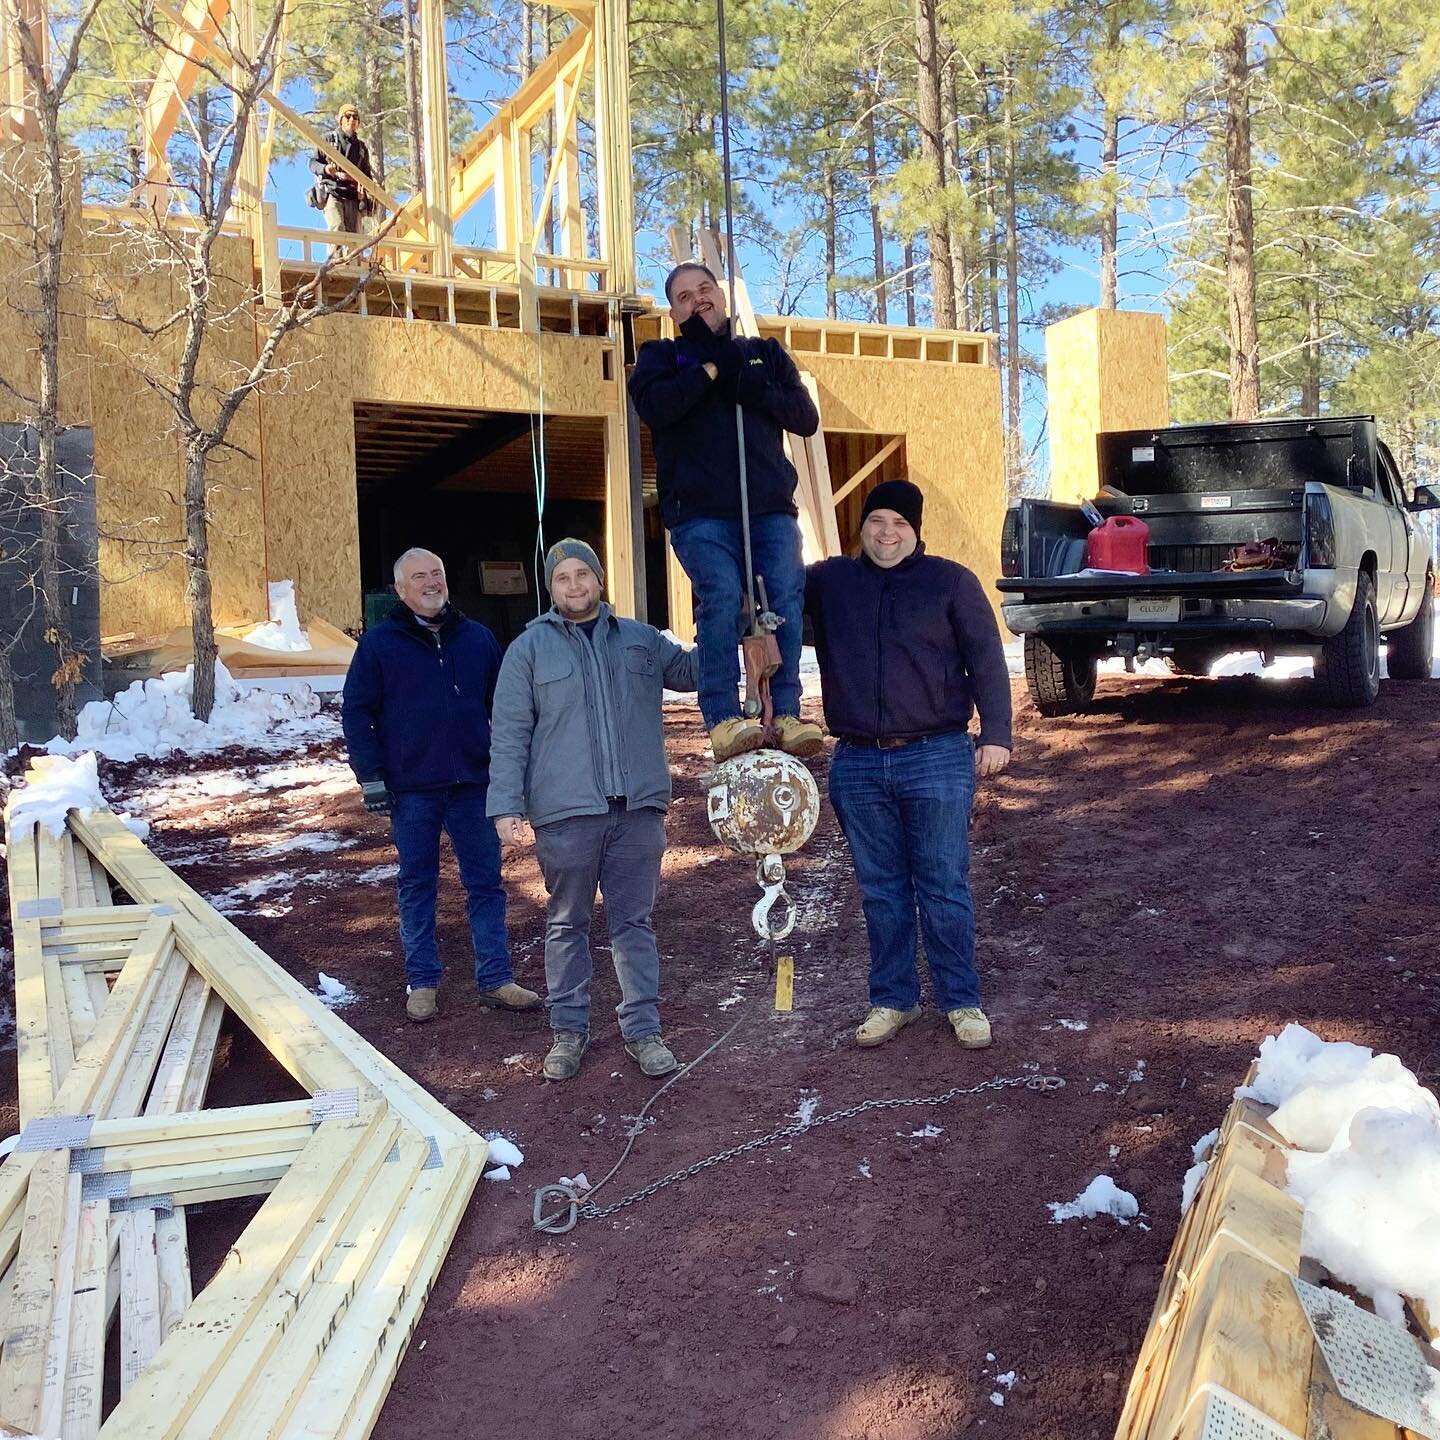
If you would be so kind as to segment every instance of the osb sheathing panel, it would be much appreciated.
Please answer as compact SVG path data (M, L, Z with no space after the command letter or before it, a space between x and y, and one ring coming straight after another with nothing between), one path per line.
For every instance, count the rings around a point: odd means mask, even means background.
M623 415L619 383L604 377L604 341L593 337L535 336L518 332L346 314L325 319L290 345L284 382L268 386L261 405L270 573L275 578L294 578L302 616L317 615L343 628L359 624L361 604L353 405L358 402L530 412L540 409L541 384L546 414Z
M0 423L29 423L33 418L33 407L19 396L39 398L38 344L34 317L26 312L39 304L34 279L40 235L36 227L49 227L50 216L39 148L35 144L0 142L0 381ZM59 420L66 425L90 425L92 413L89 367L84 340L83 304L75 303L83 295L78 171L71 171L62 267ZM74 162L67 156L67 168Z
M796 360L817 379L822 428L843 431L866 431L884 436L904 435L907 476L925 492L924 538L928 551L958 561L974 571L999 611L992 584L998 574L1000 533L1006 507L999 374L994 368L917 361L829 357L806 354ZM849 476L832 474L832 484L838 488Z
M144 335L126 320L154 324L181 304L178 285L166 268L147 264L143 247L112 236L104 240L105 284L121 319L90 319L89 332L101 543L102 631L156 633L187 622L183 545L183 465L175 418L167 401L144 381L146 372L162 382L173 380L182 327L158 337ZM259 469L259 420L253 400L243 405L228 431L231 449L212 454L209 469L211 571L216 622L223 625L266 615L264 540ZM252 323L243 314L210 327L202 360L196 414L207 423L219 396L253 365L258 340ZM248 243L222 238L215 249L217 314L234 304L248 278ZM92 236L91 248L99 251L102 243Z
M1096 435L1104 431L1168 425L1169 403L1165 324L1162 316L1137 312L1088 310L1046 328L1048 400L1052 498L1063 502L1093 497L1098 489Z

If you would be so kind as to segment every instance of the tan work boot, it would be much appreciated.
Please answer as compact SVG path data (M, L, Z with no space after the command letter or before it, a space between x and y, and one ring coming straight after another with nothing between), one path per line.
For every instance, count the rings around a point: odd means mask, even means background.
M805 758L819 754L823 747L823 733L819 725L802 720L798 717L785 715L775 717L773 726L780 748L790 755Z
M762 748L764 744L764 730L757 720L735 717L721 722L710 731L709 737L715 759L720 762Z
M920 1017L922 1008L918 1005L907 1011L873 1005L864 1021L855 1032L856 1043L863 1048L877 1046L892 1039L900 1030Z
M422 1023L432 1020L437 1012L437 990L433 987L422 987L409 990L406 1002L406 1013L411 1022Z
M511 980L492 990L479 992L478 999L482 1006L513 1011L525 1011L537 1009L541 1004L541 997L536 993Z
M979 1007L966 1007L947 1011L947 1017L953 1028L957 1040L964 1048L987 1048L992 1042L992 1033L989 1019Z

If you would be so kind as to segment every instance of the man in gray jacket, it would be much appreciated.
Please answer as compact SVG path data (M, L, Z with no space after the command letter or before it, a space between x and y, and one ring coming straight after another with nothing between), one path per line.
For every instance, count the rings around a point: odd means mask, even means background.
M579 540L564 539L547 553L544 573L553 608L530 623L505 654L493 698L488 811L503 842L525 844L532 832L548 895L545 965L553 1044L543 1064L547 1080L573 1079L589 1042L589 1004L592 970L589 934L597 886L603 894L614 963L622 997L617 1013L626 1051L647 1077L668 1074L679 1064L661 1037L658 1007L659 957L651 918L665 845L664 816L672 794L662 724L662 689L693 691L698 687L697 651L684 649L647 624L618 617L600 600L604 573L593 548Z

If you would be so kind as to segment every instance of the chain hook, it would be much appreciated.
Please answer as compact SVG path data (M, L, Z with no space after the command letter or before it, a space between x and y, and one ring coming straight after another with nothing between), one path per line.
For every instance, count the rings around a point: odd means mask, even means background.
M793 931L797 917L796 907L785 889L785 872L782 857L777 854L768 854L760 857L757 863L756 879L764 893L752 910L752 926L759 937L772 943L785 939ZM771 914L777 904L784 904L783 918L777 922Z

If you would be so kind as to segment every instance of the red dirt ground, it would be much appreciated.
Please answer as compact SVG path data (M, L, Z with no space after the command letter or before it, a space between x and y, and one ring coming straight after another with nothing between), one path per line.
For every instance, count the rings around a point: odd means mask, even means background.
M732 1437L796 1440L934 1440L975 1430L1032 1440L1085 1440L1110 1434L1174 1229L1191 1142L1218 1122L1261 1037L1296 1018L1325 1034L1395 1051L1431 1085L1440 1073L1435 961L1440 912L1434 878L1440 685L1386 683L1376 708L1355 716L1318 709L1305 682L1107 680L1091 716L1044 722L1018 692L1017 754L1009 774L980 792L973 834L981 967L997 1039L989 1052L961 1052L933 1013L881 1051L856 1051L848 1035L864 1009L865 945L857 894L831 812L790 874L801 906L794 1015L776 1018L747 918L755 893L749 865L716 849L705 822L703 737L693 710L674 710L669 729L677 790L657 923L665 965L665 1032L683 1058L695 1055L744 1012L750 1017L727 1046L664 1097L607 1199L791 1119L807 1097L825 1114L872 1096L915 1096L1037 1070L1065 1077L1058 1094L1008 1090L935 1107L870 1112L730 1163L560 1239L531 1233L533 1187L582 1170L596 1180L620 1152L627 1123L653 1089L626 1060L608 1013L618 996L600 949L593 1048L576 1083L548 1086L537 1075L548 1036L543 1017L483 1012L469 1000L461 892L448 861L440 919L450 969L440 1020L423 1030L406 1024L391 884L356 877L393 857L384 823L366 816L341 776L207 802L175 792L154 817L154 848L207 895L285 868L320 873L258 901L285 914L236 916L245 931L309 985L322 967L365 997L344 1016L476 1128L511 1135L527 1155L510 1183L481 1183L375 1432L385 1440L483 1433L491 1440ZM542 893L532 856L507 860L517 974L542 989ZM1052 1224L1044 1202L1070 1199L1102 1171L1140 1198L1140 1221ZM283 1081L237 1036L211 1092L219 1103L276 1094ZM163 776L223 774L237 763L104 766L108 794L121 803ZM253 852L305 828L341 836L349 848L265 858ZM13 1070L6 1064L0 1118L14 1125ZM275 759L253 756L244 773L263 779ZM333 744L294 758L335 761Z

